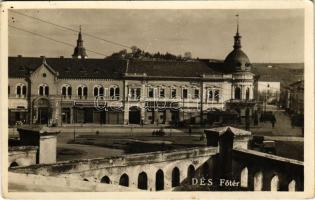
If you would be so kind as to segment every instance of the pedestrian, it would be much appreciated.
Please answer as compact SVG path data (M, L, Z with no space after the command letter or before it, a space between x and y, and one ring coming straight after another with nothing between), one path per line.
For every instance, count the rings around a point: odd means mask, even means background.
M272 115L271 124L272 122L272 128L276 127L275 126L276 120L275 115Z
M188 132L189 130L189 135L191 135L192 131L191 125L189 125L189 129Z
M257 126L258 124L258 114L256 112L254 115L254 125Z

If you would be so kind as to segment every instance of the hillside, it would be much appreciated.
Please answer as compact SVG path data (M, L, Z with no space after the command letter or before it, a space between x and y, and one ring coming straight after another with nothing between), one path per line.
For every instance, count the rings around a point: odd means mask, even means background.
M304 63L255 63L252 68L252 72L257 75L259 76L259 80L262 81L280 81L281 85L284 86L296 81L303 79L304 73Z

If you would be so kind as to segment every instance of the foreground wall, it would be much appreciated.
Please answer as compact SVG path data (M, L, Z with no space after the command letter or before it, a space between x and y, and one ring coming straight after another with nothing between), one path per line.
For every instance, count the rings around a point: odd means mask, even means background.
M273 155L251 150L237 148L233 150L233 159L232 163L233 167L233 174L234 178L240 181L242 188L246 190L257 191L303 191L304 185L304 169L303 162L278 156Z
M125 185L134 188L138 188L151 191L160 190L169 190L186 182L189 181L187 177L190 179L198 174L208 174L209 178L212 175L215 155L217 154L217 148L202 147L200 148L192 148L181 150L158 152L154 152L139 154L132 154L115 158L80 160L51 164L47 164L35 165L27 167L21 167L12 170L15 172L20 173L39 174L37 175L64 177L68 178L93 182L99 182Z

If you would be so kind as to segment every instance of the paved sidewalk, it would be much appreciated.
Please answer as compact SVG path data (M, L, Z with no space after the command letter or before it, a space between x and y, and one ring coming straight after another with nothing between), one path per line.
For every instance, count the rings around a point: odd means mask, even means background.
M254 135L258 135L275 136L288 136L301 137L303 136L301 127L292 127L290 117L283 111L275 111L274 113L277 121L274 128L272 128L272 126L271 122L269 122L259 123L259 128L252 128L251 131L252 131Z

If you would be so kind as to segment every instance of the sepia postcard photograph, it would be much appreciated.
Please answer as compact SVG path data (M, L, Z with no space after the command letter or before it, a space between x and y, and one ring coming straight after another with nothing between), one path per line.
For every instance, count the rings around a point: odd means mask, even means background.
M307 198L314 196L314 116L313 7L311 1L223 2L202 2L6 2L1 4L1 85L2 189L4 198L39 198L58 197L97 198L198 198L222 197L227 198L252 197L259 194L263 197Z

